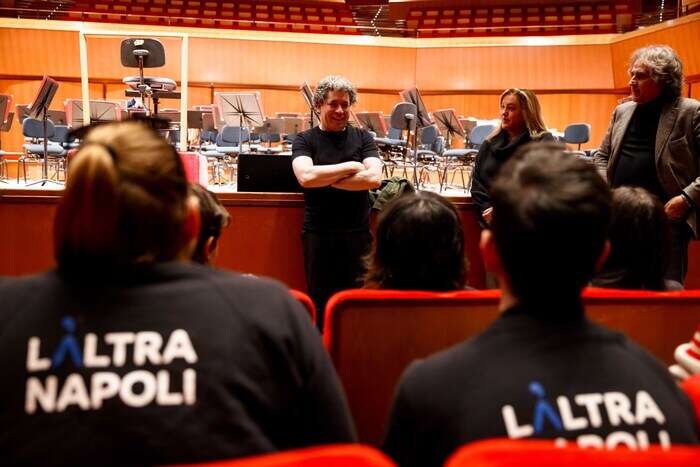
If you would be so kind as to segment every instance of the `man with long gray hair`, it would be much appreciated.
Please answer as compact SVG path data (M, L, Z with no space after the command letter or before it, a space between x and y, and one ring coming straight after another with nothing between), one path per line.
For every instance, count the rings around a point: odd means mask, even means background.
M606 176L611 187L628 186L642 187L658 197L664 204L664 209L668 218L672 237L666 279L683 283L687 272L687 252L690 239L698 236L697 206L700 202L699 156L700 152L700 102L692 99L680 97L683 84L683 66L676 52L668 46L649 46L636 50L632 55L629 68L631 97L615 109L606 135L594 159L602 175Z
M382 164L372 137L367 131L348 125L350 108L357 100L357 92L349 81L339 76L328 76L318 83L314 96L314 104L320 115L320 126L299 133L293 143L293 171L304 191L305 203L304 221L302 233L305 267L308 291L318 310L318 325L323 330L323 312L327 299L337 291L358 286L358 279L362 277L364 270L362 259L369 250L371 243L368 190L380 186Z

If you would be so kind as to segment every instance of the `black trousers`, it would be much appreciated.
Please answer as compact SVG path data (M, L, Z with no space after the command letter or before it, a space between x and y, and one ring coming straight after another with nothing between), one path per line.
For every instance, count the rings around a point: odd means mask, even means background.
M305 270L309 295L316 306L317 314L317 325L322 332L323 330L325 305L329 298L336 292L347 289L360 287L365 270L363 258L370 250L372 239L370 231L355 231L351 232L328 233L306 232L302 234Z
M688 249L689 243L693 235L692 230L683 219L678 221L669 221L670 240L667 269L665 275L665 279L675 281L684 285L688 267Z

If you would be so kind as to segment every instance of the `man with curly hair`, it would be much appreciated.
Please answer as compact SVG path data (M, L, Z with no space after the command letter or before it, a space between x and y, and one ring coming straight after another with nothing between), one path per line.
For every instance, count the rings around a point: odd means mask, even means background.
M668 218L672 238L666 279L683 283L687 272L687 254L689 239L698 236L697 206L700 201L700 185L698 157L700 153L700 104L697 100L680 97L683 84L683 66L676 52L668 46L647 46L635 51L631 57L629 70L631 95L629 100L621 104L615 109L606 135L594 159L602 175L606 176L611 187L628 186L642 187L659 198L664 204L664 209Z
M371 243L368 190L380 187L382 163L372 136L365 130L349 126L350 107L357 101L357 92L352 84L342 76L328 76L318 83L314 96L314 104L320 115L320 125L298 134L293 143L293 171L304 191L305 203L304 221L302 234L306 275L308 291L319 312L317 321L319 326L323 330L323 312L327 299L337 291L358 286L358 281L364 272L363 257L369 250Z

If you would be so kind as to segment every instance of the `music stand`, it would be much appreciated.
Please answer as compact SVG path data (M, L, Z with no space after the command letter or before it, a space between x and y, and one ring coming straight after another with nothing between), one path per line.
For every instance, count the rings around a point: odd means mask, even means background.
M361 127L366 129L375 133L377 137L383 138L387 136L387 130L386 123L383 112L360 112L356 114L357 118L361 125Z
M285 129L283 134L287 135L294 134L294 135L306 129L305 126L306 122L303 118L299 117L282 117L284 121Z
M42 179L27 185L29 186L39 183L43 186L48 182L52 182L61 185L63 182L49 180L48 175L48 131L47 127L49 115L48 108L52 101L59 86L58 82L45 75L33 100L29 107L29 117L36 119L41 119L43 123L43 152Z
M432 125L433 123L423 101L420 93L417 88L414 87L400 92L401 98L406 102L413 103L417 108L417 116L416 114L418 128L420 128Z
M441 132L446 133L447 137L446 145L449 149L451 146L452 137L456 134L466 139L466 134L462 125L456 115L454 109L450 108L451 109L444 109L433 112L433 116Z
M89 103L90 118L91 124L95 124L119 121L121 118L121 110L117 102L94 100L90 100ZM75 129L84 126L83 101L80 99L67 99L65 102L66 118L72 128Z
M208 131L213 131L217 128L215 124L214 116L214 112L209 112L203 111L202 114L202 129Z
M7 164L4 158L4 153L2 150L2 144L1 133L10 131L12 124L12 120L14 113L9 111L12 104L13 96L11 95L0 94L0 182L8 183L5 179L7 176Z
M310 128L314 128L319 120L320 116L314 104L314 94L310 86L309 86L305 80L299 89L302 95L309 108L310 124Z
M243 144L242 137L243 133L242 130L244 126L250 129L263 125L265 117L262 108L260 92L248 93L226 93L216 92L215 99L222 119L227 126L236 126L236 122L241 129L239 145L241 146L241 153Z
M7 132L10 130L12 123L12 117L15 115L10 110L12 104L13 96L5 94L0 94L0 132ZM1 140L0 136L0 152L2 148Z

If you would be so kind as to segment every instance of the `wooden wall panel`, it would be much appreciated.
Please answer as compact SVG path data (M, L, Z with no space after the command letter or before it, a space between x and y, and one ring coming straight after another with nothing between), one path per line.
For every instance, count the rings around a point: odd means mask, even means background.
M360 92L359 98L354 110L357 112L366 111L381 111L386 115L390 115L394 105L402 101L398 93L384 94Z
M138 75L138 68L127 68L121 66L120 55L120 47L121 41L130 36L119 37L87 36L88 68L88 75L91 79L110 78L122 79L127 76ZM181 68L181 38L150 36L160 40L164 46L166 57L166 64L162 67L145 69L144 74L148 76L165 77L179 81Z
M695 99L699 99L700 101L700 82L696 82L692 84L691 89L691 97Z
M613 83L610 50L609 45L568 45L564 46L497 46L418 49L416 63L416 83L420 90L495 90L517 87L540 89L612 89Z
M617 100L622 97L610 94L543 94L538 97L541 104L545 122L549 128L555 128L562 132L569 123L591 123L591 137L588 143L582 144L583 149L598 148L607 130L613 110L617 104Z
M15 111L14 106L18 104L30 104L40 84L40 81L28 80L0 80L0 93L13 95L13 107L12 111ZM79 83L71 82L59 82L59 87L50 106L54 110L63 110L65 99L80 96L81 91ZM22 146L24 139L22 135L21 127L15 115L10 133L2 133L2 146L4 150L11 151L21 151ZM90 89L91 95L97 96L102 94L102 86L98 84L91 84Z
M198 87L190 86L188 89L188 108L196 105L211 104L211 92L209 87ZM127 86L120 84L108 84L106 87L106 99L117 101L124 101L128 99L124 92ZM180 109L180 101L175 99L162 99L159 104L159 108L163 108Z
M267 116L273 116L277 112L289 112L308 113L309 108L298 90L280 90L272 89L216 87L214 92L248 92L259 91L261 95L263 110ZM386 114L390 114L391 110L395 104L400 101L398 93L394 94L380 93L370 93L360 91L358 102L354 108L355 111L382 111Z
M634 50L647 45L658 44L668 45L674 48L683 62L685 76L700 75L700 49L698 45L700 38L700 16L694 20L675 25L658 28L643 34L639 34L612 44L612 62L616 87L626 87L629 79L628 73L629 59Z
M280 85L299 85L305 80L312 83L329 74L341 74L349 78L357 87L375 89L396 89L410 87L414 82L416 50L409 48L397 48L364 46L237 40L190 38L190 80L195 81L228 84L233 83Z
M40 76L46 74L65 77L80 77L80 70L78 36L78 32L14 29L0 29L0 74L11 75L24 74Z

